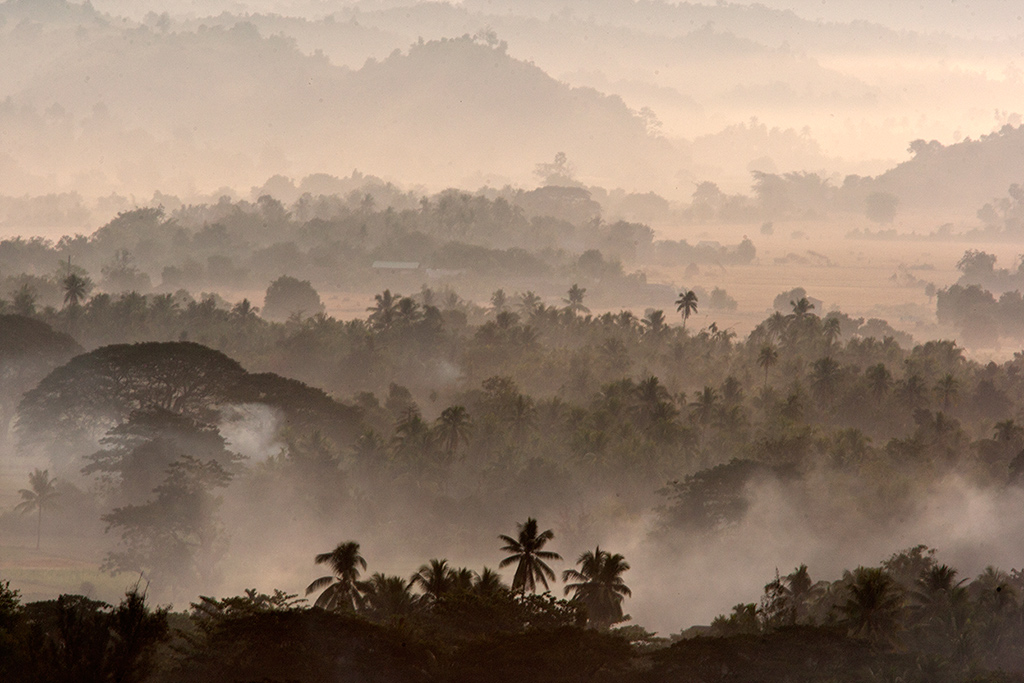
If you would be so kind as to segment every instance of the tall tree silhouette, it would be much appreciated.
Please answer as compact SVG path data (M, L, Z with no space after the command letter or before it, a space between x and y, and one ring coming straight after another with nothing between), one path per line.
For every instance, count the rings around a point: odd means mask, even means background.
M686 322L690 316L698 311L698 296L691 290L686 290L680 293L679 297L676 301L677 312L681 314L683 321L683 329L685 330Z
M418 571L410 578L410 587L420 587L427 599L436 601L451 591L456 586L456 572L448 565L447 560L434 558L420 567Z
M567 309L574 313L586 313L590 310L583 304L584 297L586 292L586 288L582 288L577 284L573 284L568 291L567 298L563 300L567 305Z
M389 576L379 572L372 575L368 581L359 583L365 597L363 606L371 617L383 621L410 613L415 609L417 602L416 596L410 592L411 582L399 576Z
M61 284L64 295L64 302L67 307L71 309L77 309L88 293L90 284L88 280L75 273L71 273L62 279Z
M517 567L512 584L512 590L518 592L536 592L536 585L538 581L548 590L548 580L555 580L555 574L544 560L562 560L561 555L543 549L546 543L555 537L551 529L538 533L537 519L529 517L524 524L518 525L518 538L502 535L498 538L507 544L501 549L512 554L500 562L499 568L503 568L517 562Z
M593 626L603 629L624 620L622 604L625 597L631 596L631 591L622 579L622 574L630 568L622 555L601 550L599 546L593 551L585 551L577 560L578 569L568 569L563 572L563 579L566 583L565 590L566 595L572 594L572 599L582 602L586 607L589 621Z
M351 541L339 544L333 551L316 555L315 564L326 564L333 570L333 575L322 577L312 582L306 589L306 595L323 590L314 605L327 610L353 610L360 606L362 597L359 590L358 583L361 567L364 571L367 566L365 559L360 555L358 543Z
M372 314L367 318L375 329L386 329L391 327L397 317L400 300L402 299L401 295L391 293L389 289L386 289L380 294L375 295L375 305L366 309Z
M54 499L59 495L55 487L56 479L49 479L48 470L41 470L37 468L29 475L30 489L22 489L18 491L23 500L14 509L22 514L27 514L33 511L37 511L37 541L36 550L40 548L42 514L44 508L52 507Z
M464 406L452 406L443 410L436 422L436 428L441 443L449 455L454 455L461 443L468 443L472 426L472 422Z
M778 360L778 352L773 345L765 344L761 349L756 363L764 370L765 375L764 380L764 389L767 389L768 374L771 367L777 364Z
M850 634L879 642L892 642L895 636L904 602L899 586L889 574L882 569L859 567L849 577L847 601L838 609L845 615Z

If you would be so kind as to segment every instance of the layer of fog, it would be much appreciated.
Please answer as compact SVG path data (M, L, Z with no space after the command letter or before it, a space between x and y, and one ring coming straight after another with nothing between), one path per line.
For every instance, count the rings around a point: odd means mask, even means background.
M48 50L46 15L31 29L36 37L8 57L25 68L3 75L10 135L0 158L11 194L75 191L92 197L114 193L144 200L157 190L186 196L254 185L274 174L347 173L354 167L400 181L432 187L531 184L532 165L565 150L577 161L582 180L686 197L696 181L710 179L731 190L747 188L750 171L876 174L907 157L907 144L918 137L948 143L988 133L1018 119L1020 37L1000 41L906 34L860 24L821 24L808 17L734 5L660 7L667 20L654 22L613 3L553 14L560 5L427 4L402 12L402 3L368 3L356 7L289 4L193 3L168 16L142 15L139 26L116 20L127 8L114 3L97 6L114 14ZM543 69L522 82L503 80L496 91L481 87L477 102L445 80L479 72L493 57L482 51L451 55L448 76L421 58L366 71L367 57L381 61L417 42L466 35L481 35L490 44L507 43L508 69L522 71L524 61ZM392 115L367 118L358 111L358 86L375 93L402 87L401 70L410 68L428 87L411 94L421 126L410 121L401 95L376 104ZM551 107L563 110L582 97L584 113L567 128L554 125L555 116L536 117L530 135L518 135L514 122ZM614 96L605 102L584 92L552 89L548 76ZM516 94L509 118L488 103L499 90ZM16 37L29 30L13 15L4 31ZM626 141L636 126L649 129L624 147L609 146L609 140ZM273 10L312 17L308 19L245 12ZM609 157L624 165L618 176L601 161ZM343 134L339 121L358 129L355 136ZM471 104L463 111L444 104L464 100ZM96 35L102 42L75 56ZM382 135L361 139L380 125ZM468 117L454 128L444 121ZM580 140L570 131L589 128ZM613 112L616 96L625 104Z

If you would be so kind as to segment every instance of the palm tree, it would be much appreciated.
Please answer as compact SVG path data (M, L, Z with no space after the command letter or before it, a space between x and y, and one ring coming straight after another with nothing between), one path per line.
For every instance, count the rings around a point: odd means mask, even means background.
M882 362L868 368L865 372L865 378L867 379L870 390L876 399L888 392L892 385L892 376L890 372Z
M767 389L768 373L770 368L777 364L778 360L778 352L773 345L766 344L762 347L757 360L757 364L764 369L765 374L764 385L764 389Z
M485 566L480 573L476 576L473 587L473 590L477 593L484 596L496 594L507 589L499 573Z
M815 308L814 304L806 297L803 297L796 301L790 301L793 311L792 316L797 319L800 319L806 316L809 312Z
M456 573L448 564L446 559L438 559L434 558L420 567L418 571L410 579L410 587L419 587L423 590L425 598L435 601L447 594L456 586Z
M37 541L36 550L40 548L42 512L45 507L51 507L55 498L59 496L55 486L57 478L49 479L48 470L41 470L37 468L29 475L30 489L22 489L18 491L23 500L14 509L22 514L28 514L34 510L38 512L37 525Z
M450 577L451 578L452 590L459 592L470 592L473 588L478 578L476 572L466 567L463 567L451 570Z
M708 424L714 416L720 404L718 392L714 388L706 385L703 390L697 394L696 399L689 404L692 411L692 415L700 425L704 425Z
M826 356L815 361L812 365L812 371L810 377L811 387L817 398L830 404L834 399L841 380L840 365L830 357Z
M599 546L593 551L584 552L576 561L580 569L569 569L562 572L566 595L573 594L572 599L583 603L586 608L590 624L602 630L624 620L622 605L623 599L631 595L631 590L623 583L622 574L630 568L622 555L601 550Z
M503 289L497 289L492 295L490 300L492 305L493 312L500 313L504 311L508 306L508 299Z
M567 309L573 313L587 313L590 309L583 304L584 296L586 292L586 288L582 288L574 283L568 291L568 298L563 300L567 305Z
M826 343L826 351L829 351L837 338L841 336L841 326L839 318L835 317L829 317L823 322L822 330Z
M518 525L518 538L502 535L498 538L507 544L501 549L512 554L499 563L499 569L518 562L511 589L516 592L535 591L537 580L548 590L548 580L555 580L555 574L545 562L545 560L562 560L561 555L543 549L546 543L555 537L551 529L538 534L537 519L530 517L524 524Z
M255 318L259 309L253 306L247 298L243 298L243 300L236 304L232 309L232 314L244 324Z
M952 374L947 374L938 380L934 388L936 393L942 401L944 410L948 410L950 403L954 401L959 391L960 383Z
M77 309L85 298L88 292L90 281L72 272L62 279L61 283L64 294L64 304L71 309Z
M1016 441L1022 436L1024 436L1024 428L1016 424L1012 418L995 423L994 428L994 440L1005 443Z
M443 410L436 422L436 428L442 445L449 454L454 456L460 443L468 443L472 427L472 422L464 406L452 406Z
M698 312L698 296L691 290L686 290L680 293L679 297L675 302L678 312L682 315L683 321L683 330L685 331L686 320L693 314Z
M788 326L789 320L782 312L776 311L773 315L768 318L766 322L766 328L770 336L776 340L781 339Z
M411 583L400 576L388 576L379 572L372 575L368 581L360 583L360 587L365 594L364 606L372 617L381 620L385 620L411 613L416 605L416 598L410 591Z
M519 306L521 311L528 317L538 310L541 304L541 299L534 291L528 291L520 295L520 301Z
M367 566L365 559L360 555L358 543L350 541L339 544L333 551L316 555L315 564L328 564L333 572L333 576L322 577L312 582L306 589L306 595L323 589L314 606L327 610L352 610L358 608L363 600L359 590L358 581L360 574L360 566L364 571Z
M375 295L375 305L366 309L371 313L368 320L376 329L387 329L394 323L398 309L399 303L402 298L401 295L391 293L389 289L386 289L380 294Z
M641 322L646 331L654 335L658 335L665 330L667 326L664 311L660 310L650 310L644 317Z
M848 598L840 608L847 618L847 625L851 635L868 638L872 640L886 642L894 639L903 606L903 597L898 586L892 577L882 569L860 567L849 577Z
M914 373L901 380L898 384L898 392L902 399L904 399L910 408L915 408L923 405L927 402L926 393L926 385L924 380L918 373Z

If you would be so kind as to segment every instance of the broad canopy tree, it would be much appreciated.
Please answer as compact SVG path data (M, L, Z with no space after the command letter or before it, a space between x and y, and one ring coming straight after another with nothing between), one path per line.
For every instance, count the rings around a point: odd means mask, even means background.
M24 446L39 445L48 441L69 444L91 439L124 421L136 409L157 408L185 415L207 422L212 421L215 409L246 374L241 365L222 353L192 342L148 342L106 346L78 356L49 374L33 389L26 393L19 407L16 427Z
M303 430L324 429L327 435L341 443L349 441L358 431L359 411L336 401L321 390L271 373L249 374L237 362L223 353L193 342L148 342L106 346L75 357L49 374L24 396L18 410L16 426L23 447L30 448L49 445L52 453L72 453L128 419L134 410L161 410L182 415L203 423L215 423L223 406L230 404L261 403L279 409L294 428Z

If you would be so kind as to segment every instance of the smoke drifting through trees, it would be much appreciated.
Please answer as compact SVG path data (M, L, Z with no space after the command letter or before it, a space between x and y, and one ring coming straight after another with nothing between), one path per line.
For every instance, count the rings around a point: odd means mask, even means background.
M906 32L907 18L861 3L883 23L815 21L847 8L607 2L581 7L547 2L381 3L331 8L200 1L185 15L152 4L5 1L0 6L0 64L0 128L0 516L0 628L0 679L80 680L83 666L105 680L526 680L672 681L721 679L975 681L1024 675L1022 640L1024 465L1024 278L1015 253L1022 222L1020 76L1009 61L1022 47L1012 21L953 26L959 6L936 10L914 26L944 26L945 33Z

